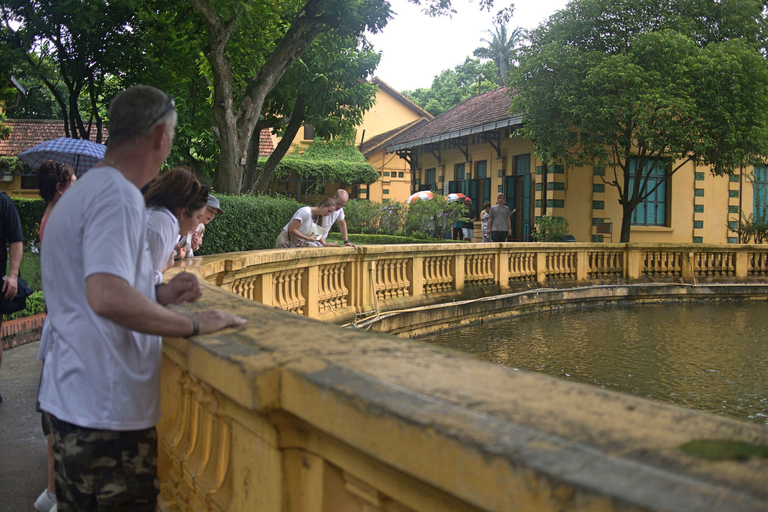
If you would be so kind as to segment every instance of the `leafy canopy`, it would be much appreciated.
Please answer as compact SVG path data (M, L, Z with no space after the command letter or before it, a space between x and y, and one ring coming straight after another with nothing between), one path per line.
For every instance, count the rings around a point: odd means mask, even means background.
M649 187L648 177L654 162L665 162L665 180L689 161L710 165L714 174L730 174L736 166L763 160L768 153L768 72L760 35L766 27L761 1L718 2L714 0L674 1L652 0L581 0L571 3L530 35L530 45L522 50L520 66L512 70L511 84L516 93L511 109L526 115L521 134L533 140L538 153L546 160L573 165L590 165L606 170L604 181L618 190L623 216L621 241L629 241L630 217L636 206L663 182ZM632 172L633 166L646 172Z

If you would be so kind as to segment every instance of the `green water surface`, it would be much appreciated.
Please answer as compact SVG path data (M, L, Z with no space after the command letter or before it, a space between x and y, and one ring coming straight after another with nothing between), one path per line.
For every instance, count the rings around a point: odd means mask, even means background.
M768 303L762 302L722 302L617 306L572 309L535 314L469 326L419 338L424 341L476 355L488 361L517 369L531 370L660 401L724 415L761 424L768 424Z

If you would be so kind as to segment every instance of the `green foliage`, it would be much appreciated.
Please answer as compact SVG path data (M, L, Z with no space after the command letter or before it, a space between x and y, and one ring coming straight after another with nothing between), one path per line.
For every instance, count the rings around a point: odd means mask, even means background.
M607 0L581 0L571 3L530 34L531 44L522 50L519 67L512 69L510 85L517 93L512 102L512 111L525 113L525 122L519 134L534 141L538 153L546 160L575 166L592 165L606 168L605 183L616 187L625 219L654 189L647 186L647 174L637 172L630 187L632 160L638 169L651 169L650 161L667 162L667 179L690 160L710 166L713 174L730 174L735 166L765 160L768 143L768 65L761 52L762 41L758 35L768 28L761 2L750 0L732 3L701 1L668 3L655 0L628 0L620 3ZM621 242L629 242L629 223L622 223Z
M36 291L26 299L26 309L7 315L3 315L3 320L8 320L30 316L46 312L45 305L44 296L42 291Z
M24 251L19 272L33 290L42 290L40 266L40 253L38 252Z
M538 242L563 242L569 230L569 223L565 217L553 216L547 215L536 219L535 224L536 229L533 234L534 240Z
M200 256L219 253L265 249L272 249L281 230L290 220L293 215L302 205L292 199L245 195L241 196L233 196L216 193L225 214L219 215L206 226L203 244L195 254Z
M309 191L322 191L326 183L341 183L345 184L358 183L370 184L378 180L379 175L355 146L347 141L339 139L328 141L316 140L301 154L296 153L285 157L278 163L271 178L278 182L287 180L295 174L306 180L314 182L314 186ZM259 173L268 160L264 158L259 160L257 167Z
M490 61L481 64L480 59L471 59L467 57L464 63L457 66L452 70L445 70L434 78L432 85L429 89L422 88L411 91L403 91L402 94L434 116L439 115L481 92L487 92L497 88L497 71L495 63Z
M357 245L381 245L404 244L412 244L429 242L430 243L453 243L453 240L441 239L433 239L421 236L403 236L380 234L349 234L349 241ZM327 241L339 243L342 239L339 233L334 233L329 236Z
M12 174L17 175L26 173L31 171L30 169L22 160L15 156L0 156L0 173L5 174Z
M487 46L475 48L473 55L480 58L492 60L496 66L497 70L497 82L499 86L504 86L506 83L511 64L517 60L517 47L520 43L525 35L525 31L521 28L517 28L508 33L505 25L498 25L494 24L494 31L486 30L491 39L481 39Z
M101 126L103 109L99 105L108 89L108 77L117 75L128 63L141 57L137 49L137 38L141 37L133 10L133 0L118 0L107 2L82 2L78 0L31 0L23 2L4 2L0 7L0 16L3 20L0 30L0 43L3 47L0 69L22 76L31 74L48 88L65 120L71 136L79 138L88 138L91 121L97 126Z
M39 231L40 223L46 208L46 202L42 199L32 199L26 198L12 197L20 216L24 238L25 247L28 249L32 247L39 247L40 242L39 237Z
M431 238L443 239L445 232L452 227L457 218L466 217L468 210L461 201L448 201L442 196L436 196L430 200L419 200L411 203L406 219L404 229L406 235L412 236L417 233L425 234Z

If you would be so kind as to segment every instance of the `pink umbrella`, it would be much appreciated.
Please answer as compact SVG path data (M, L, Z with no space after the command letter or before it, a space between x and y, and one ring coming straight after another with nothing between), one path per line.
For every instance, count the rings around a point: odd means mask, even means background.
M429 200L434 198L433 192L429 191L420 191L411 195L406 201L406 203L411 203L418 200Z
M446 195L446 200L449 201L456 201L460 200L463 201L467 197L465 194L461 193L448 193L450 194Z

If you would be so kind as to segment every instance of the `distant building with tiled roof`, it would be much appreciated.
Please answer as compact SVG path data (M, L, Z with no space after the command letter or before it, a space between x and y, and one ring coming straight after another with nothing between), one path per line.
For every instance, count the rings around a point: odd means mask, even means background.
M64 121L60 120L35 120L7 119L2 123L11 128L11 134L9 138L4 140L0 140L0 156L16 156L20 153L44 141L58 138L66 136ZM94 128L91 134L90 140L96 143L96 129ZM108 134L104 129L102 136L102 142L105 141Z
M414 179L414 190L431 190L440 194L462 193L472 198L474 207L480 212L484 202L496 203L497 194L503 193L510 210L517 210L512 217L512 241L530 241L536 219L548 215L567 218L571 235L579 242L618 242L623 215L616 188L612 186L606 169L595 169L589 165L568 168L543 161L537 156L532 141L519 136L517 130L525 120L520 113L510 112L511 99L508 88L501 88L471 98L428 122L389 137L384 143L388 156L404 158L411 163ZM687 161L681 165L668 182L661 183L659 175L652 176L659 185L637 208L631 219L631 241L643 243L739 243L735 232L740 213L758 215L760 206L754 197L768 197L768 167L757 167L732 177L713 177L706 166ZM476 225L474 242L480 239L480 221Z
M387 199L405 201L411 193L411 176L409 163L396 155L386 155L385 145L393 136L401 134L432 119L432 115L411 101L378 77L374 77L371 82L377 85L378 89L373 107L365 113L362 123L357 126L355 142L368 161L378 171L380 178L378 182L369 185L359 184L351 184L351 197L380 201ZM314 138L314 131L311 126L304 126L292 143L300 148L309 146ZM277 189L289 195L300 195L301 191L296 188L297 180L285 184L285 190ZM334 192L338 184L328 184L325 193L330 194Z
M9 157L16 156L26 150L42 142L66 136L64 121L60 120L37 120L7 119L2 123L11 128L11 134L9 138L0 141L0 157ZM0 174L0 190L4 191L11 195L25 197L39 197L35 176L31 174L24 176L14 176L7 174ZM260 141L259 152L261 156L269 156L274 150L273 141L267 128L260 133ZM106 142L108 135L108 129L102 129L102 141ZM94 128L91 133L90 140L96 143L96 129Z
M12 119L6 119L3 124L11 128L11 133L9 138L0 141L0 157L13 157L42 142L66 136L64 121L60 120ZM0 170L0 190L4 191L10 195L23 197L38 198L39 196L35 175L29 174L20 176L6 173ZM96 143L96 128L94 127L91 132L90 140ZM105 128L102 132L103 142L109 135Z

